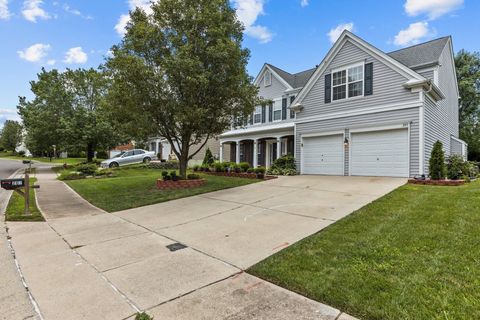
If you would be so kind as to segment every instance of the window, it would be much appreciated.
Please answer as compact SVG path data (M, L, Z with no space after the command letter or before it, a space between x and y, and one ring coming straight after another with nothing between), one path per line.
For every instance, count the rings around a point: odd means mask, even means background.
M274 121L278 121L282 119L282 99L280 99L274 101L273 112L273 119Z
M254 114L254 121L255 125L257 123L261 123L262 121L262 108L261 106L257 106L255 109Z
M295 114L294 110L290 109L290 119L294 119L295 118ZM290 105L291 107L294 100L295 100L295 96L291 96L290 99Z
M142 150L134 150L134 154L137 155L143 154L146 153Z
M364 71L363 73L364 68L363 64L361 65L353 66L349 68L342 70L336 71L332 73L332 98L334 101L337 100L359 96L363 96Z
M268 69L265 73L264 78L264 85L265 87L270 86L272 81L271 77L271 73Z

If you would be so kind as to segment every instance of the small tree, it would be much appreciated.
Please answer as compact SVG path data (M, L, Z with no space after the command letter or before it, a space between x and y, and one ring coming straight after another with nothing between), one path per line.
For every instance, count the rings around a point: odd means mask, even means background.
M434 145L432 150L429 164L429 168L430 176L432 180L440 180L446 178L446 168L442 142L438 141Z
M20 145L22 141L22 125L16 121L10 120L6 120L0 134L0 143L2 147L6 150L15 152L16 147Z
M204 159L202 164L205 165L211 166L214 162L214 158L212 153L210 149L208 148L207 147L205 154Z

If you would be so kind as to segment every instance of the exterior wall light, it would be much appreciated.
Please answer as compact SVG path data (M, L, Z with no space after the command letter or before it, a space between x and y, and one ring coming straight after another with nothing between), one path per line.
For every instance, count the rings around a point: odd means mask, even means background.
M346 147L348 147L349 143L349 139L346 137L345 136L344 145Z

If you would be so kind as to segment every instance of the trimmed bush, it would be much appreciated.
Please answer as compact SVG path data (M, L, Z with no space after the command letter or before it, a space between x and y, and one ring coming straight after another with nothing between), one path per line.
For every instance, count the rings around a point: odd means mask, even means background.
M245 172L250 168L250 164L247 162L242 162L238 164L238 167L241 167L239 168L243 171L241 172Z
M197 174L188 174L187 177L188 180L196 180L200 179L200 176Z
M254 169L254 172L257 174L265 174L266 170L264 167L258 167Z
M85 176L77 172L72 172L64 171L66 172L62 172L58 178L60 180L73 180L84 179L85 177Z
M82 164L77 166L76 165L75 169L78 173L79 172L84 175L94 175L97 171L98 168L97 165L93 164Z
M222 172L224 171L222 163L218 162L215 162L213 166L214 166L214 171L217 172Z
M296 169L295 158L291 155L286 155L279 158L274 161L271 168L274 169L281 169L279 170L288 169Z
M448 179L454 180L458 180L465 176L469 177L470 175L469 165L468 163L464 161L463 157L462 157L458 155L452 155L448 157L447 164L447 175Z
M212 164L216 161L215 160L212 153L209 148L207 148L205 154L204 159L202 165L209 166L214 165Z
M447 171L446 169L444 152L443 151L443 146L441 142L437 141L434 145L432 150L430 159L429 164L429 168L430 176L432 180L440 180L445 179Z
M192 168L194 172L198 172L200 168L200 165L194 165Z
M288 176L292 176L297 175L297 173L296 169L283 169L282 171L282 175Z
M154 320L154 318L144 312L140 313L137 313L135 317L135 320Z
M255 171L255 169L253 168L249 168L249 170L248 168L246 172L249 173L254 173Z
M148 168L154 169L167 170L177 170L179 169L179 165L178 161L157 162L155 160L154 162L150 162L148 165Z

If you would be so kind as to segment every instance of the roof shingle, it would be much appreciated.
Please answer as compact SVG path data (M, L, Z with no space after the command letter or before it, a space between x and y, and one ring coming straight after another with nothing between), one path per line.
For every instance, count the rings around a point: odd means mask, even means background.
M450 37L444 37L422 43L395 51L386 54L406 66L410 68L414 68L418 66L426 65L436 63L438 62L442 52Z

